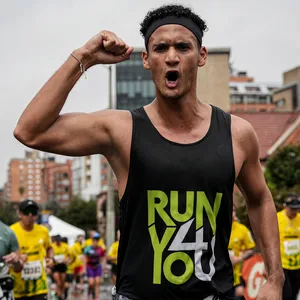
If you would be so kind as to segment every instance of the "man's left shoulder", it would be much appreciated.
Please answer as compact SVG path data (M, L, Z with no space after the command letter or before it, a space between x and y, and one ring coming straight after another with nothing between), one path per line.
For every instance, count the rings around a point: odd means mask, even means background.
M233 142L237 143L241 149L246 150L247 150L247 153L252 153L252 150L253 151L257 152L258 146L258 141L256 133L253 127L249 122L242 118L238 117L234 115L231 115L231 130Z

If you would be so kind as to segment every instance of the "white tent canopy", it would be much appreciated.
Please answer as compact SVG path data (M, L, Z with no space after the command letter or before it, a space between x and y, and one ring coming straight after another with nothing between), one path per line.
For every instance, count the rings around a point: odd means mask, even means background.
M50 214L48 222L51 227L50 234L50 236L60 235L63 237L67 237L68 239L69 245L72 245L75 241L78 235L82 235L85 236L85 231L72 225Z

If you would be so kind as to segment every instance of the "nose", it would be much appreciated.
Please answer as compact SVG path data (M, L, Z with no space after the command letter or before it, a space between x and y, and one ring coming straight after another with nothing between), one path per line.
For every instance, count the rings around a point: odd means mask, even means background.
M170 65L175 65L179 63L179 57L177 52L175 48L173 47L169 47L169 48L166 54L165 62Z

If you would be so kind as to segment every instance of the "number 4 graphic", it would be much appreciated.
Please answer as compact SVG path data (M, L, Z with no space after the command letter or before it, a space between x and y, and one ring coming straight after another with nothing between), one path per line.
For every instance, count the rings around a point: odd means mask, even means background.
M196 231L196 235L195 242L189 243L183 241L187 234L194 220L194 218L182 225L178 231L172 243L169 248L169 251L188 251L195 250L194 260L195 270L195 275L199 280L204 281L210 281L215 273L215 269L214 265L215 259L214 251L215 243L215 234L211 241L212 256L209 262L210 269L210 273L204 273L201 262L203 251L208 250L208 242L204 242L203 237L204 228L203 227Z

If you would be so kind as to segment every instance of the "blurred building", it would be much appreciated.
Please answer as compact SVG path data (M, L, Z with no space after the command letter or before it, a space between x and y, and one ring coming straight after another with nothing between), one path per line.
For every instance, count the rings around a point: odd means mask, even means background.
M101 155L93 155L91 156L79 157L73 159L72 170L73 176L72 181L73 191L73 195L79 196L85 200L89 200L89 199L93 198L100 193L101 189Z
M226 111L230 111L230 93L229 89L230 69L229 59L230 57L230 48L208 48L208 54L207 61L205 66L198 69L197 96L201 101L217 106Z
M254 77L249 77L246 71L236 71L231 69L230 82L254 82Z
M272 100L272 92L281 86L277 84L266 84L251 82L234 81L229 83L230 90L231 112L243 112L241 111L250 112L266 112L275 111L276 107Z
M143 48L136 48L131 56L131 59L120 63L116 65L116 109L134 109L148 104L154 100L155 96L155 88L152 80L152 76L150 71L144 69L141 55L142 55ZM212 48L208 50L208 57L206 65L199 69L197 87L197 96L205 102L210 103L228 111L230 107L229 90L228 86L230 73L229 70L229 64L230 48Z
M287 71L283 75L283 86L279 89L278 89L273 92L273 101L277 111L296 111L300 109L300 66L299 66Z
M38 203L42 203L44 199L43 172L43 160L41 159L38 151L25 151L25 158L14 158L10 160L8 167L6 189L6 196L8 200L15 202L19 202L26 198L30 198L38 202Z
M101 156L101 191L107 191L109 182L107 181L109 180L108 175L109 164L107 160L104 156ZM112 174L114 175L114 184L116 190L117 188L117 181L115 175L116 174Z
M67 160L66 163L56 163L54 158L50 158L45 160L44 181L44 188L47 195L47 199L56 201L61 207L65 207L69 204L72 199L72 160Z
M70 201L72 194L71 177L72 179L70 160L66 163L57 163L54 157L46 157L42 158L39 151L34 150L32 151L25 151L25 158L14 158L10 160L8 167L8 173L7 181L5 185L5 197L12 202L19 202L27 198L33 199L41 205L46 204L49 200L54 198L58 203L64 206ZM60 183L62 175L66 181ZM64 186L64 191L61 187ZM68 192L65 192L67 188Z

